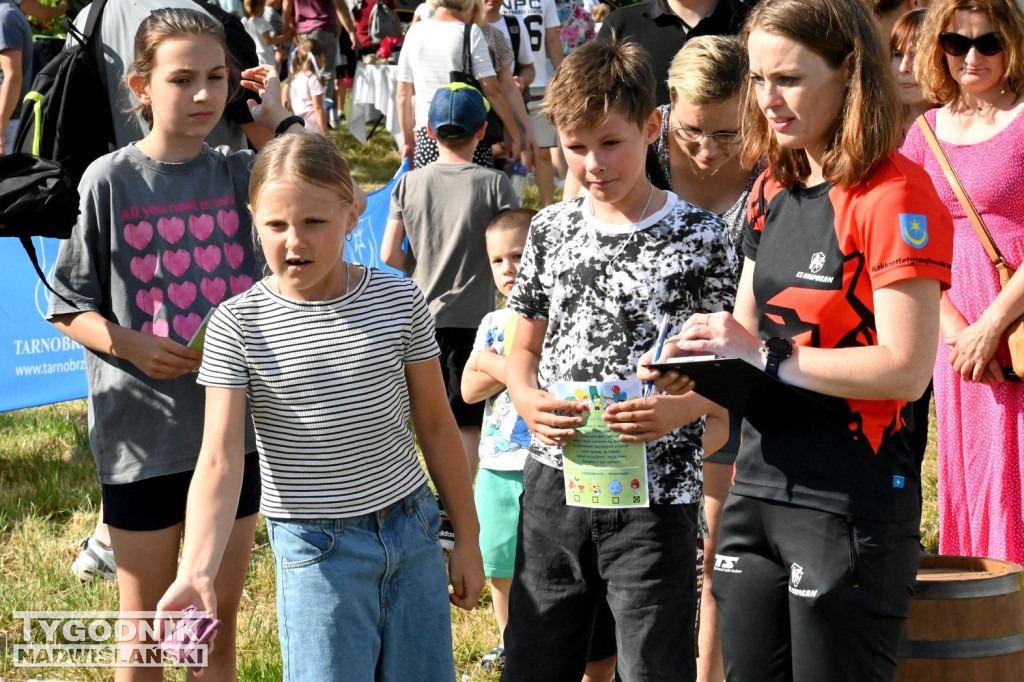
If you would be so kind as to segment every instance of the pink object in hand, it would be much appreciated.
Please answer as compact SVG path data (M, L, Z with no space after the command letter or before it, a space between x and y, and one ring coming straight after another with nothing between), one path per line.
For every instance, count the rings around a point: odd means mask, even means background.
M186 663L197 664L188 666L195 672L200 671L208 662L208 648L206 655L199 657L195 656L199 646L208 644L213 635L221 625L221 621L210 617L193 615L193 613L203 613L194 606L189 606L183 610L184 616L177 621L173 630L161 641L160 646L168 656L178 664Z

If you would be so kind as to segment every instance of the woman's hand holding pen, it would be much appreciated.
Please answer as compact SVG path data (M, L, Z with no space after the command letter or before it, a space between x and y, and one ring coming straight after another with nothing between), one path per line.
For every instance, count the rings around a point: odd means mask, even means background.
M694 354L711 354L742 359L753 365L764 368L764 360L761 350L763 344L761 340L742 326L731 313L725 312L695 314L684 323L679 335L670 339L677 348L685 353Z
M565 439L575 434L575 427L582 425L584 420L577 415L587 408L579 402L560 400L548 392L537 389L528 389L524 396L525 400L516 401L517 410L535 436L542 442L548 445L561 447L565 445ZM527 409L520 409L521 405Z

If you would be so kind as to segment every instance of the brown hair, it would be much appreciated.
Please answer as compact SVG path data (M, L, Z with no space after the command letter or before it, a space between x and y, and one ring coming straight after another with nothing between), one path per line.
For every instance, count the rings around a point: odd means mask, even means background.
M759 30L797 42L822 58L831 67L838 70L852 54L850 77L842 108L832 126L829 143L822 164L824 179L848 189L862 182L897 145L902 136L900 105L888 55L884 50L875 24L863 0L774 0L760 3L751 11L744 29L745 43L753 31ZM752 82L748 82L742 114L744 137L741 162L751 168L763 157L769 161L772 177L788 188L809 176L810 169L805 150L784 148L779 143L759 106Z
M243 0L243 6L246 17L252 17L256 15L256 9L267 6L265 0Z
M916 53L916 43L928 9L923 7L909 11L900 16L894 24L889 42L890 51L894 54L909 54L913 57Z
M306 134L284 134L267 143L260 151L252 168L248 191L251 210L257 207L262 190L267 184L283 179L297 179L333 191L341 201L351 201L353 197L353 184L348 163L332 139L322 135Z
M747 80L748 64L744 46L736 36L707 35L695 37L687 41L683 47L673 58L668 71L668 85L672 102L681 97L690 104L698 105L720 102L740 93Z
M225 33L220 22L201 11L189 9L164 8L155 10L142 21L136 34L134 45L134 60L127 73L138 75L148 83L155 65L157 50L165 41L182 37L207 36L217 41L225 51L225 61L229 71L229 102L239 91L240 74L237 65L231 54L227 51ZM128 110L129 112L140 111L144 119L151 128L153 124L152 106L140 104Z
M592 128L607 119L614 108L630 122L642 128L655 107L655 80L649 64L650 56L644 49L632 42L620 42L616 40L611 43L603 41L590 41L566 56L548 84L547 92L554 95L545 97L542 109L558 132L568 132L583 128Z
M941 105L958 102L962 95L959 85L949 71L945 54L939 44L939 34L946 30L957 11L980 12L987 16L995 31L1000 35L1006 62L1003 77L1009 89L1019 94L1024 83L1024 17L1015 3L1008 0L936 0L930 7L919 34L916 53L914 75L926 98Z
M507 210L496 215L486 227L485 234L518 230L529 230L530 224L533 217L537 214L536 210L520 208Z

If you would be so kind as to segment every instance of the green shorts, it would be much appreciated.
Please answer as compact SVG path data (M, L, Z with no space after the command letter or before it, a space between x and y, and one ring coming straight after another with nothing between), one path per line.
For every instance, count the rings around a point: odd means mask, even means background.
M480 469L477 476L474 494L480 527L479 540L485 573L487 578L512 578L517 542L517 533L520 509L519 500L523 490L522 470L509 471Z

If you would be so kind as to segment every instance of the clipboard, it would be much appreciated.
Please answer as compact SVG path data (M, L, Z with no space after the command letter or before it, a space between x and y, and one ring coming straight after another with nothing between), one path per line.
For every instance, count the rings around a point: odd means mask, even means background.
M789 385L758 368L738 358L729 358L710 355L699 355L672 358L662 362L647 364L645 367L663 372L676 371L691 378L695 383L694 392L726 408L731 413L740 417L771 416L782 413L789 415L835 416L840 412L834 401L845 401Z

